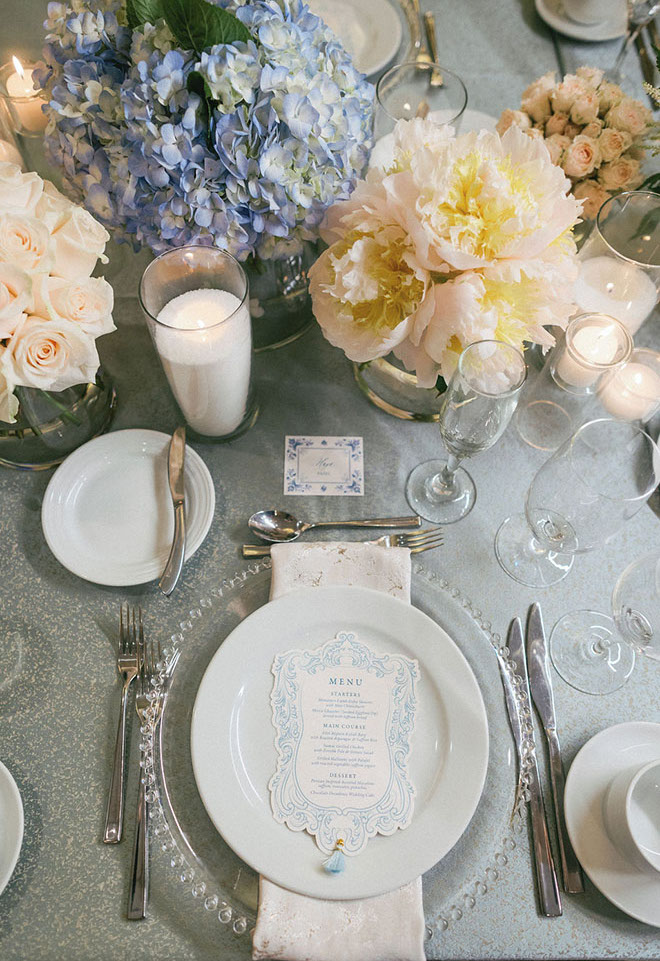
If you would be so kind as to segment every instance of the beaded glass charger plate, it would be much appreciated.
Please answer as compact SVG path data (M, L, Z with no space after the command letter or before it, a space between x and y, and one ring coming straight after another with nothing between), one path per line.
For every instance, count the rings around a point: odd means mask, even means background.
M183 616L164 651L164 664L178 647L181 658L171 679L158 738L154 738L151 724L142 731L154 840L166 859L163 900L177 907L177 923L190 925L196 936L201 936L201 926L215 919L232 927L237 935L251 930L256 915L258 876L222 839L209 817L197 791L191 758L190 733L193 704L202 678L219 645L244 618L268 602L271 563L268 559L221 583L211 582L198 591L198 602ZM416 564L414 568L412 600L414 605L432 618L457 644L476 677L484 700L489 730L489 756L483 792L470 823L454 847L424 875L424 902L429 938L433 938L475 908L507 866L521 823L522 796L518 789L515 755L504 703L498 663L507 653L498 634L491 633L491 624L477 608L446 581ZM183 909L183 901L193 902L193 909ZM529 715L525 704L520 704L524 717ZM249 954L249 939L245 941L246 958Z

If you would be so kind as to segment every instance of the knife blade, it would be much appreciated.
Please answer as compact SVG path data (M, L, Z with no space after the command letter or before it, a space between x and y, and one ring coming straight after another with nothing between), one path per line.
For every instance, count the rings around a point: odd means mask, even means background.
M540 784L533 727L529 733L532 748L528 757L529 800L536 874L540 908L545 917L557 917L562 915L562 908L556 872L550 844L546 815ZM516 617L511 623L507 642L515 671L523 683L523 691L531 708L531 702L522 628L520 618Z
M564 816L564 791L565 779L557 727L555 706L543 623L540 605L536 602L529 608L527 624L527 657L530 687L534 703L545 733L549 755L552 792L557 829L564 890L571 894L583 893L584 885L580 866L569 839Z
M172 545L169 557L158 585L163 594L169 596L175 588L181 574L185 555L186 530L185 523L185 493L184 480L186 435L185 427L178 427L174 432L170 442L168 456L168 477L170 491L174 508L174 531Z

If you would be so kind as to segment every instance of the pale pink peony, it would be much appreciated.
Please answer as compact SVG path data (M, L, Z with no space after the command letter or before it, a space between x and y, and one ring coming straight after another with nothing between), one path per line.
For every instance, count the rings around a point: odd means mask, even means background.
M569 119L567 114L555 113L548 118L545 125L545 136L549 137L556 134L563 134Z
M597 140L581 135L575 138L567 148L562 160L562 166L567 176L578 179L588 176L596 167L600 160L599 150Z
M652 117L650 110L639 101L625 97L610 108L605 119L607 125L630 133L633 138L642 135L651 121Z
M506 109L502 113L497 123L496 128L497 132L502 136L510 126L516 126L524 130L532 127L532 121L529 115L521 110L515 110Z
M571 107L570 114L571 121L576 124L583 125L589 124L598 117L599 107L599 101L598 96L595 90L588 90L577 99Z
M632 143L632 135L626 131L617 129L613 127L605 127L599 136L598 141L603 162L610 162L619 158L628 148Z
M528 114L536 122L544 122L551 112L550 95L555 86L555 72L549 72L538 79L523 91L521 103L522 110Z
M600 208L611 196L594 178L582 181L575 185L573 193L577 200L583 200L583 216L587 219L594 219L597 215Z
M639 186L643 179L640 173L640 162L626 154L611 162L602 164L598 172L598 180L604 189L610 191L617 191L627 189L634 189Z

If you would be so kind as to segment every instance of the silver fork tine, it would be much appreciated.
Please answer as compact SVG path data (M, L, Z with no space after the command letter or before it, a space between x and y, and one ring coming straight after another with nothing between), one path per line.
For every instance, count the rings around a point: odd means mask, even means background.
M411 554L416 554L420 553L442 546L444 540L440 539L439 540L427 543L427 544L417 547L411 548Z
M400 535L402 545L413 547L422 544L431 539L443 536L441 527L436 527L422 530L410 535Z

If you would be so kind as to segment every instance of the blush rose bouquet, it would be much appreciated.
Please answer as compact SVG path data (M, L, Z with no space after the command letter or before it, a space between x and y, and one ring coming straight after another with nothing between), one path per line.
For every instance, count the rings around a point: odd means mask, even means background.
M35 172L24 173L16 164L0 163L0 421L15 424L19 403L16 390L23 387L54 391L94 381L100 363L95 343L98 337L115 329L112 318L113 290L107 280L91 277L98 260L108 262L103 252L110 235L89 213L66 198L50 182L42 180Z
M427 118L399 122L395 128L393 155L384 168L373 168L348 199L331 206L320 231L328 246L309 272L314 312L326 338L358 364L392 353L416 374L419 387L433 387L439 377L450 378L462 350L473 341L496 338L521 348L526 341L550 347L555 341L546 326L564 327L574 310L572 292L577 270L572 228L579 218L581 204L570 192L571 183L552 161L542 140L530 138L514 125L504 135L483 131L455 137L451 128L437 126Z
M524 91L520 110L504 110L496 127L501 135L511 126L517 126L529 136L544 141L554 163L561 167L571 182L574 196L583 201L583 217L593 219L604 202L619 191L637 189L645 179L640 171L645 152L642 145L653 115L644 104L625 95L619 86L605 79L603 70L583 66L557 83L554 71L543 75Z

